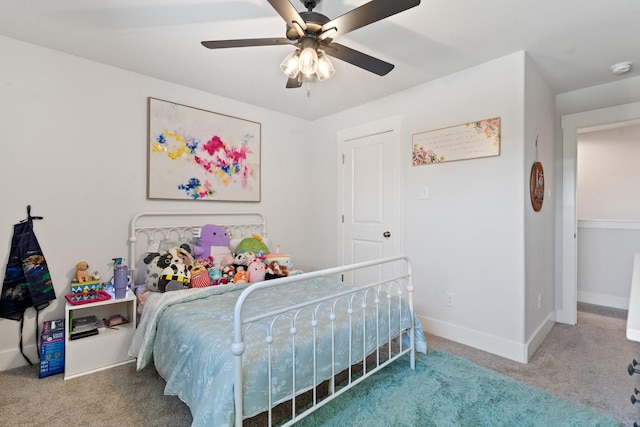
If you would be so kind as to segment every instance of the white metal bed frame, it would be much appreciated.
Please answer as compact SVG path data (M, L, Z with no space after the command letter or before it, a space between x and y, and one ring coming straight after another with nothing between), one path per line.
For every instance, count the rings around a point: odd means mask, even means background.
M300 412L296 407L296 399L300 394L309 390L296 389L296 363L292 363L291 417L283 426L291 425L328 403L378 371L406 354L410 355L410 368L415 370L415 352L413 288L410 260L405 255L386 258L296 275L257 283L246 288L238 299L234 311L234 323L233 342L230 350L235 357L235 376L234 389L235 411L235 425L239 427L243 422L243 374L242 357L245 350L245 332L253 325L259 324L268 331L265 350L269 356L268 377L268 426L273 425L273 409L279 403L272 400L271 362L272 329L276 319L284 317L290 321L290 334L292 342L292 360L296 360L295 337L302 313L312 313L310 325L313 331L313 383L311 403ZM174 238L183 241L188 237L197 238L201 225L214 223L225 227L233 238L249 237L255 234L266 237L267 233L265 217L259 213L239 212L143 212L133 217L130 224L129 249L129 260L135 270L145 253L136 253L138 238L144 234L148 245L155 241ZM395 263L403 264L405 268L387 269L402 272L389 278L361 286L354 289L249 318L243 318L243 305L250 295L276 286L289 285L301 280L320 277L339 277L343 274ZM346 369L347 379L337 390L334 383L337 374L334 361L336 349L333 334L331 352L332 368L331 378L319 378L316 368L317 343L315 337L317 325L323 320L330 322L332 334L335 330L335 313L341 306L346 304L349 321L349 360L352 360L353 314L359 309L364 313L372 296L376 312L376 348L373 353L367 353L365 342L367 322L362 322L362 354L355 356L363 369L354 379L351 368ZM380 310L391 307L393 295L397 296L398 309L402 310L400 299L404 297L409 310L410 328L402 328L399 323L396 328L401 332L392 335L391 315L388 309L388 324L387 339L380 342L381 327ZM319 399L317 395L317 386L328 379L329 389L326 397ZM322 319L320 314L328 305L330 314L328 319ZM405 345L401 337L407 333L410 345ZM188 224L175 224L176 220L184 221ZM402 317L398 315L398 323Z
M376 341L380 336L379 305L391 304L392 295L403 295L403 289L407 290L410 319L414 319L411 273L411 266L409 258L402 256L388 258L328 269L258 283L244 290L237 301L234 312L234 339L231 349L235 356L235 382L234 386L236 414L235 425L239 427L242 423L242 410L243 400L242 391L243 377L242 356L245 347L244 332L251 326L264 320L270 323L264 326L270 329L279 316L284 315L290 318L291 322L290 334L294 343L300 314L306 311L313 313L311 327L315 329L321 320L318 316L319 310L324 304L329 304L331 308L328 321L331 322L331 331L335 330L334 320L338 301L346 301L349 318L349 343L352 343L353 331L351 324L351 316L359 308L365 311L367 307L367 298L372 292L376 306ZM335 275L394 262L404 262L406 266L406 273L389 279L365 285L339 294L335 294L250 318L243 318L242 314L243 304L252 293L273 287L294 283L303 279ZM328 396L319 402L314 386L311 404L302 413L296 413L296 397L301 391L295 389L296 366L293 362L291 366L294 382L292 392L291 419L282 425L288 427L328 403L389 364L406 354L410 353L410 367L415 370L415 341L413 320L410 327L402 332L409 334L410 344L406 347L401 339L397 339L398 350L394 354L392 350L393 339L397 337L391 336L391 311L387 309L389 325L386 343L377 341L374 367L368 370L366 344L362 343L363 354L359 355L362 366L362 375L354 379L351 368L347 369L348 379L340 389L336 390L333 380L339 372L335 372L335 363L332 363L332 371ZM272 399L271 363L269 363L269 395L268 426L272 425L273 404ZM317 354L315 338L313 348L313 384L318 385L323 379L317 376L315 356ZM367 323L363 322L361 326L363 330L362 337L366 337ZM271 337L266 336L267 350L270 353ZM380 356L382 346L386 347L386 358ZM335 343L332 339L332 362L335 355ZM295 344L292 348L292 361L296 356ZM351 344L349 350L349 360L352 360ZM397 308L401 310L400 300ZM398 329L402 331L399 324Z

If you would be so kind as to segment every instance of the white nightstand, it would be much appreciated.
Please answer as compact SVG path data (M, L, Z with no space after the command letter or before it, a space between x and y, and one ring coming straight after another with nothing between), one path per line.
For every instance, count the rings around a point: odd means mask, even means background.
M136 297L132 291L128 291L125 298L117 299L111 294L111 299L104 301L78 305L73 305L67 301L65 309L65 324L67 329L65 335L65 361L64 380L88 374L135 361L136 360L127 354L135 331L136 321ZM100 320L118 314L128 318L129 323L124 325L117 325L117 329L101 328L99 334L74 340L69 340L70 319L87 316L94 315Z

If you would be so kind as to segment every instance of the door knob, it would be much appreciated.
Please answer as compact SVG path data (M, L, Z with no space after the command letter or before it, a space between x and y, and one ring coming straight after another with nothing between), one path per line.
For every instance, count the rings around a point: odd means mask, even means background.
M391 234L389 231L385 231L383 234L383 237L388 238L392 235Z

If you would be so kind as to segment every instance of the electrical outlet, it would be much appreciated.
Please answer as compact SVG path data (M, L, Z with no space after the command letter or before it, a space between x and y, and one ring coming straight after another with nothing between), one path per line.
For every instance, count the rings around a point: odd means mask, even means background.
M454 307L455 305L455 294L451 292L446 292L446 306L450 307Z

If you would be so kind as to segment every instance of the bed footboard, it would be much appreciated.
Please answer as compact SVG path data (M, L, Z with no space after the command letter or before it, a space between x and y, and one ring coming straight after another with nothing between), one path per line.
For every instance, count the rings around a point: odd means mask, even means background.
M234 311L234 336L231 348L235 361L234 397L235 401L235 426L241 426L245 415L245 363L248 339L255 339L255 330L260 329L261 352L266 360L268 403L268 425L284 420L273 420L273 408L284 401L291 401L291 414L285 418L284 426L293 424L353 387L384 367L406 354L410 353L410 368L415 370L415 334L411 264L407 257L397 256L257 283L245 289L238 299ZM332 278L341 281L345 275L366 280L370 283L357 283L330 295L318 297L260 315L245 316L243 309L249 300L259 298L261 292L267 289L282 286L290 286L293 293L297 283L307 279ZM287 355L276 357L272 351L275 332L288 329L286 349ZM290 383L284 393L281 378L275 379L271 373L276 370L289 370ZM304 408L297 408L296 400L302 393L306 393ZM317 393L318 385L329 382L328 390L321 395ZM310 331L307 335L301 334L303 327ZM341 373L341 384L334 379ZM305 340L301 336L312 336Z

